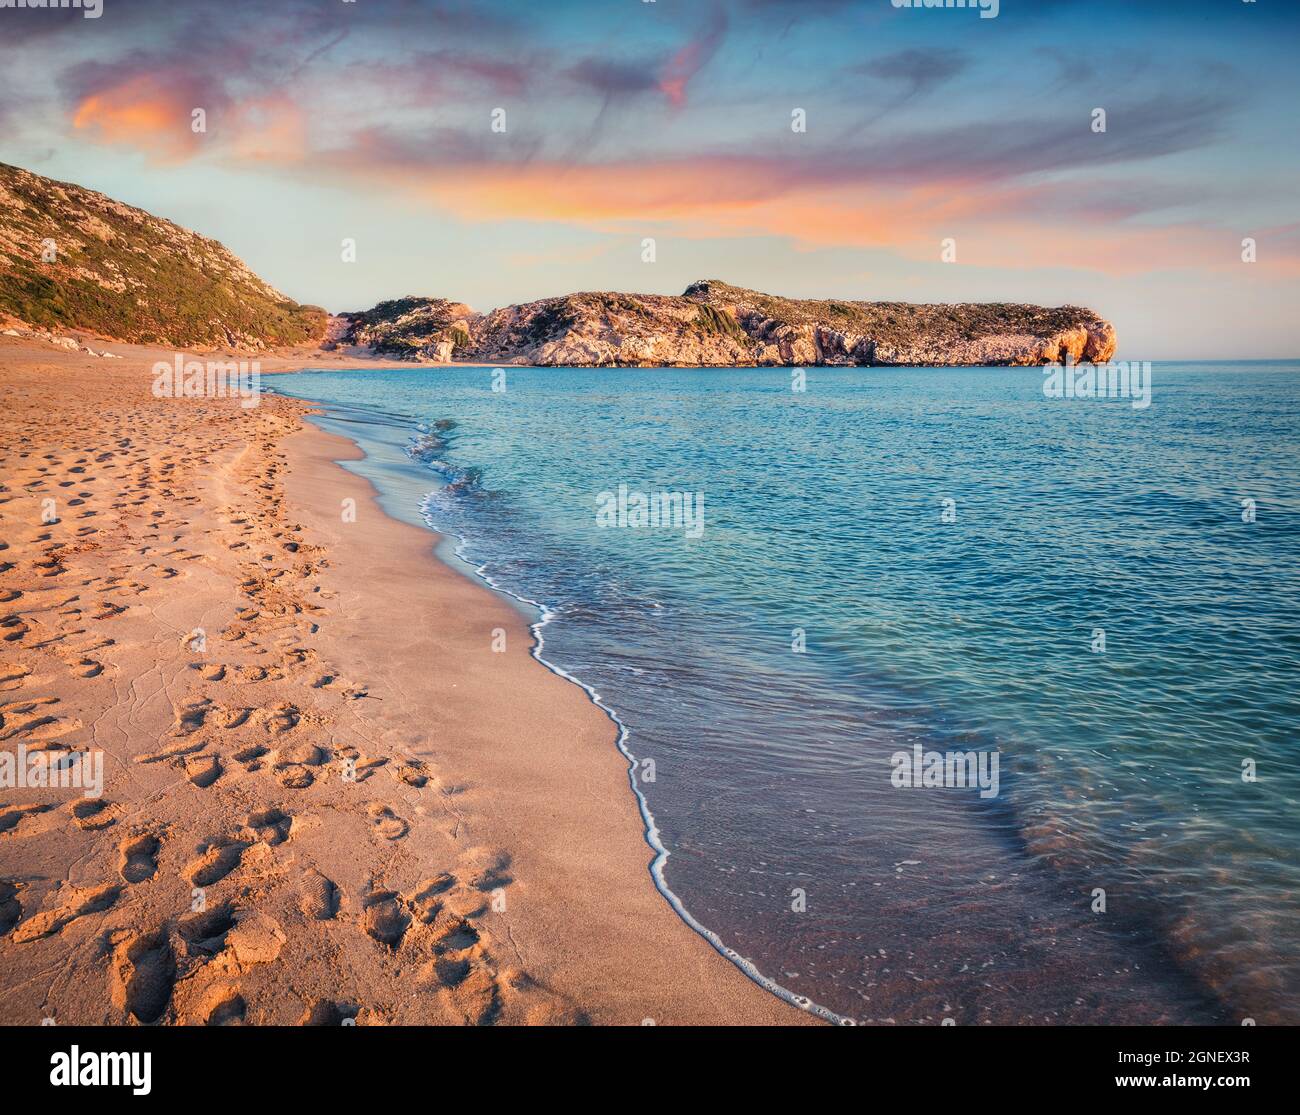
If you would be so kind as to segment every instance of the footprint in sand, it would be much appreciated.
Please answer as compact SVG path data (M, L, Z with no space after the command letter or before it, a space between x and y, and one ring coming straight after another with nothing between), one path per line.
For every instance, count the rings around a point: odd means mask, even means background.
M242 727L250 719L253 709L245 707L223 709L221 713L221 725L224 729L231 730Z
M243 1022L247 1007L243 997L236 988L229 985L214 985L205 992L199 1008L199 1015L204 1026L238 1025Z
M0 936L7 934L22 917L22 907L17 897L18 889L16 884L7 880L0 880Z
M340 1026L347 1020L355 1019L359 1009L355 1006L338 1004L330 1000L316 1000L306 1011L300 1021L300 1026Z
M112 999L115 1006L128 1012L141 1023L153 1023L166 1011L175 979L175 962L170 942L165 929L132 937L118 947L114 957L112 985Z
M49 707L60 703L57 697L39 697L31 699L8 702L0 706L0 741L22 735L29 749L33 742L48 742L80 730L84 726L80 720L47 714Z
M446 1009L465 1024L475 1026L490 1025L495 1021L501 1009L500 988L496 978L489 968L477 962L469 962L463 965L443 959L432 961L434 978L440 978L444 973L448 982L455 981L440 992L439 997Z
M80 888L69 885L59 892L62 900L55 909L39 913L15 929L13 933L13 940L20 942L35 941L60 931L67 925L78 918L107 910L116 902L122 890L116 885L87 888Z
M440 984L450 987L455 987L462 983L471 971L472 961L469 957L455 956L436 957L433 963L433 973Z
M211 710L213 704L210 698L202 698L184 706L176 721L175 734L184 736L193 733L202 727L208 714Z
M376 832L384 839L394 841L402 838L409 832L409 826L388 807L378 802L372 802L367 807L367 814Z
M105 671L102 663L89 657L83 657L69 663L70 669L78 676L84 679L90 679L98 677Z
M286 657L284 665L300 667L310 667L318 658L317 653L309 648L296 647L286 648L281 645L282 652Z
M0 627L4 632L2 639L7 642L14 642L22 640L31 631L30 626L23 621L20 616L12 615L0 621Z
M405 759L389 769L393 777L400 782L415 788L422 788L427 784L430 774L427 765L422 761L415 759Z
M410 923L410 918L395 892L382 891L371 894L363 900L363 928L368 935L385 946L395 949L400 943Z
M192 862L185 868L184 877L194 886L206 887L220 880L240 865L242 856L248 845L244 842L222 839L198 846L199 858Z
M478 846L469 849L461 856L461 870L469 885L477 890L487 892L506 886L513 882L513 878L509 870L512 862L510 854L485 847Z
M338 907L338 892L334 883L319 872L309 868L304 873L299 884L299 908L304 915L312 920L329 920L334 917Z
M22 688L32 672L29 666L15 662L8 665L9 672L0 678L0 692L7 692Z
M119 873L125 882L132 884L143 882L153 877L157 869L156 857L160 847L160 842L157 836L146 831L132 835L119 845Z
M70 645L69 650L76 655L89 655L116 645L116 640L109 638L92 638L81 641L80 645Z
M413 893L407 897L407 901L419 921L423 924L429 925L434 923L443 905L441 897L456 885L457 880L450 874L445 872L434 878L422 881Z
M258 770L261 766L260 759L268 754L268 748L258 745L248 745L234 752L232 757L244 766L246 770L250 772Z
M417 983L437 989L443 1008L450 1016L470 1025L487 1025L495 1021L501 1010L500 983L488 956L484 935L466 918L445 915L434 925L433 955L416 973Z
M525 1015L525 1025L533 1027L565 1027L569 1028L593 1025L590 1016L555 993L545 988L522 973L515 971L506 976L506 984L513 988L526 990L535 995L540 994L543 998L529 1007Z
M312 771L306 767L293 764L283 764L276 767L276 777L280 784L287 789L305 789L314 783L315 777Z
M292 825L292 816L275 807L269 807L261 810L256 810L249 814L246 824L256 839L270 845L279 845L288 839Z
M199 754L186 758L185 763L185 771L188 781L199 788L206 789L218 780L223 772L223 768L219 760L215 755L205 754Z
M116 808L102 798L81 798L72 803L70 811L77 825L84 830L95 830L107 827L116 822Z
M236 923L236 912L234 907L227 902L204 910L184 915L177 923L177 933L191 956L208 957L216 954L224 949L227 935Z
M488 909L489 894L504 888L514 882L509 870L511 862L510 855L484 847L476 847L468 850L461 856L460 877L451 876L454 884L443 897L442 902L448 913L463 918L476 917Z
M45 804L26 804L12 807L6 810L0 810L0 834L14 829L24 820L34 815L48 811L52 806Z
M473 948L480 943L481 937L480 931L469 921L462 917L452 916L445 919L437 931L434 941L435 949L440 953L452 952L459 953Z
M297 707L291 704L281 704L268 711L266 718L266 729L273 734L280 734L291 731L299 725L301 718L301 712Z
M316 778L313 768L321 766L325 760L326 754L321 748L309 743L302 743L276 751L273 768L279 782L288 789L303 789L312 784Z

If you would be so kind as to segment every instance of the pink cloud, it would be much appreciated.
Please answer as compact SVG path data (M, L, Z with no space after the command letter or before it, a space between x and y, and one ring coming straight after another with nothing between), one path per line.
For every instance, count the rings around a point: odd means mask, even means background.
M711 59L721 46L726 34L727 24L725 13L721 7L714 6L709 23L699 36L689 41L672 56L665 66L659 78L659 89L675 107L683 107L686 102L686 86Z

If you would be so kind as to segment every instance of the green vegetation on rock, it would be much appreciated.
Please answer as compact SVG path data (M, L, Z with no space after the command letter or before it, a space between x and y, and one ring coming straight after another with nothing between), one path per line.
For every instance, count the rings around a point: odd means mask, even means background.
M221 244L95 192L0 163L0 311L36 326L81 329L124 341L188 347L223 346L254 348L310 342L323 337L327 316L322 308L298 304L260 279Z

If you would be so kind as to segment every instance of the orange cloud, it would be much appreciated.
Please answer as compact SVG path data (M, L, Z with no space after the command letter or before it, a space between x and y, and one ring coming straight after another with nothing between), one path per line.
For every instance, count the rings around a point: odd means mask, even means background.
M519 165L395 166L351 160L336 168L340 174L361 173L472 221L525 220L568 223L601 231L648 232L667 224L673 234L699 239L754 235L783 237L807 249L844 247L887 250L917 261L939 261L942 239L956 239L958 265L1016 269L1058 267L1092 269L1114 274L1138 274L1167 269L1200 269L1240 267L1236 240L1220 229L1191 224L1156 226L1054 211L1050 186L1023 187L967 183L909 186L865 180L849 184L782 177L779 165L744 157L701 158L676 161L575 166L540 162ZM1277 248L1267 267L1279 274L1300 274L1293 237L1270 237Z
M295 162L307 154L307 126L303 113L288 95L276 92L233 103L222 91L206 89L183 75L163 76L146 73L86 95L76 107L72 120L74 128L103 143L133 145L161 161L180 161L196 155L203 140L219 140L222 154L243 162ZM194 132L192 114L197 107L206 112L205 131Z
M199 138L191 129L192 102L186 103L182 91L150 74L142 74L86 96L80 101L73 115L73 128L92 134L98 141L113 144L132 144L162 159L182 159L192 152Z

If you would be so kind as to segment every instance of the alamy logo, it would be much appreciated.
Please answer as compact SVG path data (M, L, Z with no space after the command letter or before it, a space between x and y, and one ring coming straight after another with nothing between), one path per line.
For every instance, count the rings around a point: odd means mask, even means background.
M597 496L596 520L598 528L605 529L615 527L633 529L653 528L682 530L687 538L698 539L704 532L704 492L661 491L648 493L629 489L628 484L620 484L617 491L602 491Z
M50 1082L52 1086L130 1086L134 1095L148 1095L151 1091L151 1053L138 1051L113 1053L88 1051L82 1052L76 1044L67 1052L57 1052L51 1055Z
M103 0L0 0L0 9L9 8L50 9L81 9L84 19L98 19L102 14Z
M1044 368L1043 395L1049 398L1089 399L1130 399L1132 409L1144 409L1150 405L1152 389L1152 366L1149 361L1117 363L1103 365L1083 364L1054 365Z
M31 750L24 744L19 744L14 752L0 752L0 790L33 788L52 789L82 789L84 798L102 797L104 777L104 756L103 751Z
M980 19L997 18L1000 8L1000 0L891 0L892 6L897 9L928 9L959 8L980 9Z
M982 800L998 797L1000 786L999 771L1000 753L996 751L959 751L943 753L925 750L917 743L910 752L900 751L893 753L890 761L893 768L890 781L897 788L979 788Z

